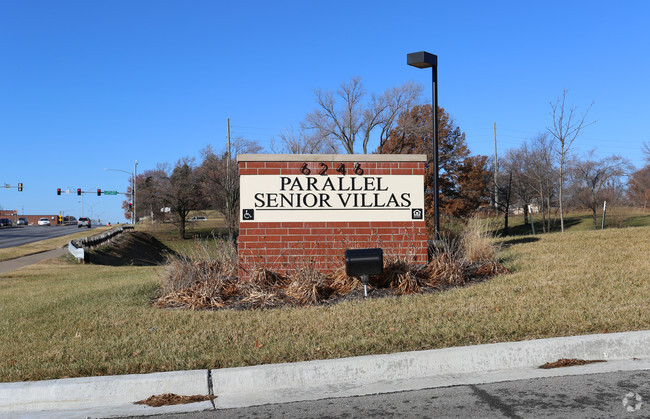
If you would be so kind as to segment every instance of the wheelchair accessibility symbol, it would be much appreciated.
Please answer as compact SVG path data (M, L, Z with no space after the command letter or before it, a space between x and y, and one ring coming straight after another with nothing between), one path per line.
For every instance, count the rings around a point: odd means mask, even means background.
M254 220L254 209L243 209L243 213L242 218L247 221L251 221Z

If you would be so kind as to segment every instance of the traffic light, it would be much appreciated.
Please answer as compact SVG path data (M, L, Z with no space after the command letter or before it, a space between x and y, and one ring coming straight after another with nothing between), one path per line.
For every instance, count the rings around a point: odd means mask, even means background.
M132 203L130 203L128 204L129 212L132 212L133 211L133 207Z
M57 195L61 195L61 188L57 188Z
M18 191L23 191L23 183L18 183Z
M63 220L63 219L62 215L58 215L58 223L61 224Z
M82 191L81 190L79 187L77 190L77 195L79 195L80 196Z
M101 189L97 189L97 196L101 196Z

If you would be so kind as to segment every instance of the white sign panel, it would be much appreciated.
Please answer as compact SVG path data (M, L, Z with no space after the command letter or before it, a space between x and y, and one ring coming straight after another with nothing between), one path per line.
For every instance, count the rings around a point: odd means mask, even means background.
M240 180L240 218L241 222L344 221L407 221L424 219L424 175L392 175L358 176L333 175L329 176L281 175L241 175Z

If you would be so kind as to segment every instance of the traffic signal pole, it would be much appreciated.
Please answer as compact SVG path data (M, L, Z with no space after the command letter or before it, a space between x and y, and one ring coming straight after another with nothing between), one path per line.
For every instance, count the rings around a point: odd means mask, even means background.
M17 188L19 192L20 190L22 193L23 189L23 183L21 182L16 186L14 186L7 183L4 184L4 188L8 189Z
M81 197L81 217L85 216L84 215L84 201L83 203L84 198L84 194L88 193L92 193L89 191L84 191L80 188L77 188L77 195ZM61 188L57 188L57 195L61 196ZM101 197L101 189L97 189L97 195ZM66 192L67 195L70 191L68 188Z

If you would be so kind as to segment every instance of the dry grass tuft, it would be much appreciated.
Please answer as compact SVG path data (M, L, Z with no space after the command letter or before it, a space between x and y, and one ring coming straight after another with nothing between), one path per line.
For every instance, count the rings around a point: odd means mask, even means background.
M195 240L192 247L169 256L167 264L165 268L163 285L165 293L172 292L191 287L198 283L211 283L216 282L209 287L223 289L219 285L227 286L229 281L236 277L238 256L235 247L230 243L213 238L209 241Z
M494 227L495 219L485 218L481 218L474 216L469 219L464 227L460 240L462 249L463 258L465 262L470 263L485 262L494 260L500 249L499 245L495 242L495 238L492 232L498 230Z
M461 261L452 257L449 253L441 253L435 255L427 266L427 285L432 287L449 286L457 286L465 284L466 279Z
M425 266L409 263L400 258L389 258L385 265L384 272L382 276L371 282L372 285L382 288L388 288L395 289L399 295L414 294L422 292L428 278Z
M422 291L422 280L415 271L409 270L397 276L397 285L396 287L398 294L403 295L421 293Z
M156 301L154 305L161 307L183 307L193 309L199 309L220 308L226 306L228 300L238 295L240 285L237 279L237 253L232 244L214 239L215 248L211 249L207 242L196 240L192 248L169 256L162 278L163 290L163 296Z
M347 276L345 271L345 267L343 266L337 269L331 276L331 283L330 285L333 291L337 295L346 295L363 288L361 281L356 278Z
M244 295L242 299L238 301L238 303L252 309L265 309L277 307L283 305L284 299L284 295L277 292L263 290L249 289Z
M284 276L263 267L257 267L251 274L250 279L238 281L238 292L241 299L237 302L251 308L260 309L276 307L282 305L285 299L285 295L284 290L287 284L287 280Z
M466 276L473 278L481 278L490 277L498 275L505 274L509 273L509 270L503 265L494 261L484 261L486 262L472 264L464 269Z
M285 293L289 299L293 300L294 304L300 306L306 306L315 305L328 298L333 294L333 289L331 285L331 279L310 267L296 270L290 277L290 281Z

